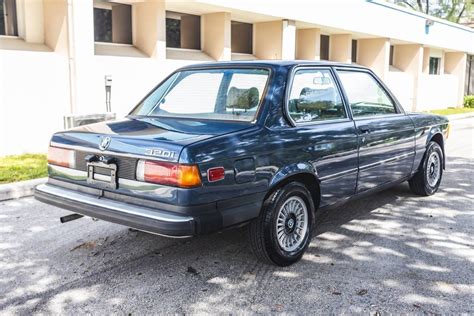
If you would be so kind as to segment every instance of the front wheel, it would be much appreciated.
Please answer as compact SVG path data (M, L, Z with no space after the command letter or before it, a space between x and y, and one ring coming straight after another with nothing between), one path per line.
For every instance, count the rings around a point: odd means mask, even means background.
M282 266L287 266L300 260L310 243L312 234L314 207L313 201L309 192L303 184L296 182L292 182L274 191L265 201L258 218L252 221L249 226L249 231L250 243L253 251L257 258L265 262Z
M428 145L419 169L415 175L409 180L409 185L412 192L418 195L427 196L432 195L437 192L441 182L443 171L443 152L438 143L431 141Z

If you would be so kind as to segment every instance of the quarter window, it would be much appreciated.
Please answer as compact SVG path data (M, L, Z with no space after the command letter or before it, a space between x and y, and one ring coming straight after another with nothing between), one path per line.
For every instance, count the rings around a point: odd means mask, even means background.
M288 108L289 114L293 120L297 123L320 121L335 119L345 118L346 115L340 94L335 84L333 76L329 70L307 69L309 70L299 70L295 73L288 102Z
M354 117L392 114L397 113L394 104L383 88L379 84L371 74L365 72L347 71L338 71L339 76L347 96Z

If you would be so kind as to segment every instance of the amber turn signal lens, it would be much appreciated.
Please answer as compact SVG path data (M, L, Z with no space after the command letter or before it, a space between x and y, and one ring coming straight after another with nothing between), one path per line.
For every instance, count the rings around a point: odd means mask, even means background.
M159 184L175 186L186 188L196 187L201 185L201 180L198 167L195 165L185 165L167 162L140 160L137 166L137 179L141 181Z
M75 164L75 152L72 150L56 147L49 146L47 158L49 164L65 167L70 168L74 168Z
M451 123L449 122L447 127L446 132L445 138L448 139L450 134L451 128Z
M201 179L199 173L198 167L195 165L179 165L178 168L178 186L183 187L188 187L186 188L200 186L201 184Z

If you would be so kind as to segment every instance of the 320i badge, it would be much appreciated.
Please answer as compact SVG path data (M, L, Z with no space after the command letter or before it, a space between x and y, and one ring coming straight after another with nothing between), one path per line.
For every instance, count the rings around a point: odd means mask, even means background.
M36 188L37 200L76 212L61 219L67 221L84 216L88 216L132 227L139 230L171 237L186 237L215 232L230 227L247 225L253 251L260 260L282 266L289 265L299 260L309 245L315 224L315 212L336 207L342 203L408 181L412 192L421 195L433 195L440 185L445 164L444 144L450 130L447 118L430 114L406 113L393 95L374 73L360 66L323 62L261 61L202 64L183 68L171 74L154 89L122 120L100 123L56 133L51 140L48 156L49 182Z

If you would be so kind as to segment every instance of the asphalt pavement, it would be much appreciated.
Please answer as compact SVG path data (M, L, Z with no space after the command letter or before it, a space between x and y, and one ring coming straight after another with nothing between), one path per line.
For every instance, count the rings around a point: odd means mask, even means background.
M440 191L432 197L419 197L411 194L406 183L321 215L311 245L302 260L293 266L282 268L259 263L253 256L248 245L245 228L235 229L212 235L185 240L170 239L131 230L119 225L84 218L61 225L58 218L69 212L27 198L0 203L0 314L130 314L135 315L165 313L288 313L292 314L365 313L474 313L474 185L474 118L455 121L447 146L448 160Z

